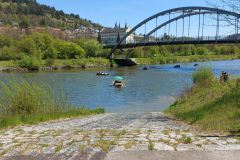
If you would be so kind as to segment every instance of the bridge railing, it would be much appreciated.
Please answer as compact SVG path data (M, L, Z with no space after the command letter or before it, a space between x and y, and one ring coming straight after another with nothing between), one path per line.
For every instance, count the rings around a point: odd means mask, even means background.
M221 42L240 42L240 35L226 35L222 36L210 36L192 37L173 37L167 38L163 37L153 38L153 37L146 39L134 40L134 41L122 44L121 47L128 46L132 46L140 44L145 45L143 44L164 43L164 44L171 43L182 43L186 42L191 43L191 42L194 44L200 42L214 42L212 41ZM116 45L114 44L107 44L103 46L106 47L110 47Z
M132 42L126 43L129 44L133 44L131 45L138 44L150 43L159 42L181 42L188 41L192 42L203 41L236 41L240 40L240 35L236 36L237 35L232 35L230 36L211 36L195 37L180 37L164 38L165 37L160 38L152 39L154 38L149 39L145 39L139 40ZM127 44L122 44L123 46Z

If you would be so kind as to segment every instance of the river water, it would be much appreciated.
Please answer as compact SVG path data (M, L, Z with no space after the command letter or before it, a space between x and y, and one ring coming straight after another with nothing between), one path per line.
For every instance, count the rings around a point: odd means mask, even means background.
M181 68L175 69L173 64L166 65L152 66L147 71L143 71L141 66L133 67L123 67L107 69L97 69L75 70L67 71L45 72L23 73L0 73L0 80L7 81L18 78L29 79L33 81L44 82L56 86L57 89L62 89L67 95L70 102L75 105L88 107L89 108L104 107L107 112L157 112L166 109L184 89L191 87L192 83L192 73L199 67L211 67L218 78L223 70L234 76L240 76L240 60L234 60L232 61L202 62L198 67L194 67L194 63L189 63L181 64ZM113 79L115 75L122 76L125 78L126 87L122 89L118 89L111 86ZM111 74L110 76L102 77L96 76L96 72L103 71Z

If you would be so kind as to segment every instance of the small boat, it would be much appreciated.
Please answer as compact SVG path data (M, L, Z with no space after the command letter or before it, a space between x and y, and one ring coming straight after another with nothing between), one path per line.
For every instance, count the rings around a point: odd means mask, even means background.
M96 75L99 76L109 76L109 74L104 72L97 72Z
M199 64L194 64L194 68L195 67L199 66Z
M123 88L125 86L124 81L123 83L124 78L120 76L116 76L114 77L113 86L115 86L117 88Z

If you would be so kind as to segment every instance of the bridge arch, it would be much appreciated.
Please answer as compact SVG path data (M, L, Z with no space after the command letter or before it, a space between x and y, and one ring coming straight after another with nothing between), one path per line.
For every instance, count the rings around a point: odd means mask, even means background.
M131 29L126 35L122 37L118 43L112 48L111 52L108 57L109 58L111 58L113 54L120 46L128 36L135 32L138 29L147 23L154 19L168 14L175 13L181 13L183 14L166 22L158 26L151 31L147 34L146 33L145 38L150 36L150 35L164 26L177 20L185 17L202 14L219 14L229 16L229 15L237 18L238 22L240 18L240 14L233 12L221 9L208 7L195 6L191 6L189 7L183 7L171 9L164 11L158 13L144 20Z

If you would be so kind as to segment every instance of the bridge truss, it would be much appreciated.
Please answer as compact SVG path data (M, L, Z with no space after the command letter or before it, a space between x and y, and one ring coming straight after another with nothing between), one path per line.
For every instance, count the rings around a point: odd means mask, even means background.
M104 46L112 49L111 53L109 54L109 58L113 58L113 54L117 49L126 48L131 48L141 46L163 45L184 44L200 44L223 43L235 43L240 40L239 29L239 22L240 14L233 12L216 8L204 7L192 6L194 7L186 7L176 8L160 12L144 20L138 24L134 27L114 45L110 46ZM227 21L228 25L234 27L234 33L230 35L226 36L220 36L220 21ZM215 27L215 31L216 31L214 36L204 36L206 26L205 18L207 15L212 17L213 24L210 24ZM143 28L144 34L140 40L135 40L131 43L126 43L127 37L136 32L139 28ZM193 37L190 36L191 26L193 23L197 23L197 36ZM155 22L153 29L147 32L147 24ZM160 29L164 29L164 36L158 38L158 32ZM160 18L168 16L168 19L161 23L159 23ZM191 18L194 16L198 16L198 21L191 22ZM174 29L170 27L175 22L175 35L170 32ZM179 35L179 27L181 30L181 35ZM178 23L181 21L181 28ZM155 37L154 39L151 37Z

